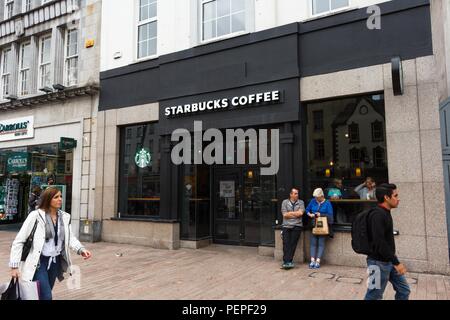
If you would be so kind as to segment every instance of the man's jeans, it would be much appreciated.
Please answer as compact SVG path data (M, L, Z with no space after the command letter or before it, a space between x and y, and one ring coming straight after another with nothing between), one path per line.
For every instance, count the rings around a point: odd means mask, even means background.
M33 281L39 281L39 296L40 300L52 300L52 290L56 280L60 272L61 268L61 256L56 257L56 263L52 262L50 268L47 270L50 257L41 256L38 268L35 273Z
M384 292L386 288L388 282L391 282L396 293L395 298L397 300L408 300L410 293L410 288L406 280L405 276L399 274L395 269L391 262L383 262L374 260L368 258L367 261L369 270L369 274L368 289L364 300L382 300Z
M282 229L283 245L283 263L289 263L293 262L293 260L298 242L299 239L301 234L301 228L297 227L293 227L295 228L284 228Z

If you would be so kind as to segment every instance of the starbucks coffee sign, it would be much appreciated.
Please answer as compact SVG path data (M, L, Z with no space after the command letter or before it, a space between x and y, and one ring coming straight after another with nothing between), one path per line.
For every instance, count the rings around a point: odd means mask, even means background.
M151 165L151 155L148 149L142 148L136 152L135 159L135 164L140 168L145 168Z
M24 139L33 138L34 136L34 116L20 118L5 120L0 120L0 142L5 141Z

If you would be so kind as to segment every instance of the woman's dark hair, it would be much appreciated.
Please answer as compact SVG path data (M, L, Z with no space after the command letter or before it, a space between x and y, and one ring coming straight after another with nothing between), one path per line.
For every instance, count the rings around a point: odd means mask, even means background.
M384 203L385 199L385 195L386 196L389 198L391 198L394 191L395 189L396 191L397 187L395 184L390 184L384 183L386 184L382 184L375 189L375 193L378 203Z
M52 199L53 199L58 192L60 192L61 191L56 188L52 187L48 187L45 191L42 192L40 198L40 202L39 209L41 209L47 212L48 211L49 211Z
M42 190L39 186L35 186L32 190L32 192L36 194L40 194L42 191Z

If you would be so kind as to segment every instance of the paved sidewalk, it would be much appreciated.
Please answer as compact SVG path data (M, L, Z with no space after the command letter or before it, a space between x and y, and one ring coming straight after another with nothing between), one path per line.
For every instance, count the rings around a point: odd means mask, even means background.
M332 299L359 300L363 298L365 293L366 269L334 266L323 266L319 271L309 270L306 264L289 271L280 270L279 263L272 258L258 255L256 248L213 245L200 250L183 249L172 251L160 250L139 246L103 243L87 244L94 257L88 261L84 261L78 256L74 256L74 263L81 267L81 289L71 291L67 287L67 280L61 283L57 282L54 291L54 298L58 300L89 299L191 299L195 300L212 299L267 299L312 300ZM411 299L449 300L450 296L450 277L437 275L407 274L412 290ZM16 233L9 231L0 231L0 283L9 282L8 262L10 246ZM384 299L394 299L394 293L389 284Z

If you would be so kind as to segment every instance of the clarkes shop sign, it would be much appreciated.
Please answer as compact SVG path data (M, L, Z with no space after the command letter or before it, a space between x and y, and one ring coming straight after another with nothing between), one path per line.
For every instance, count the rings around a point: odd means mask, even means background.
M3 141L16 140L20 139L33 138L34 136L34 116L19 118L7 120L0 120L0 142Z
M195 102L193 103L168 107L164 108L165 116L168 118L184 115L198 114L210 111L217 111L229 108L240 108L263 105L278 103L282 102L282 92L278 90L277 91L273 91L254 93L246 95L231 97L233 98L224 98L213 100Z

